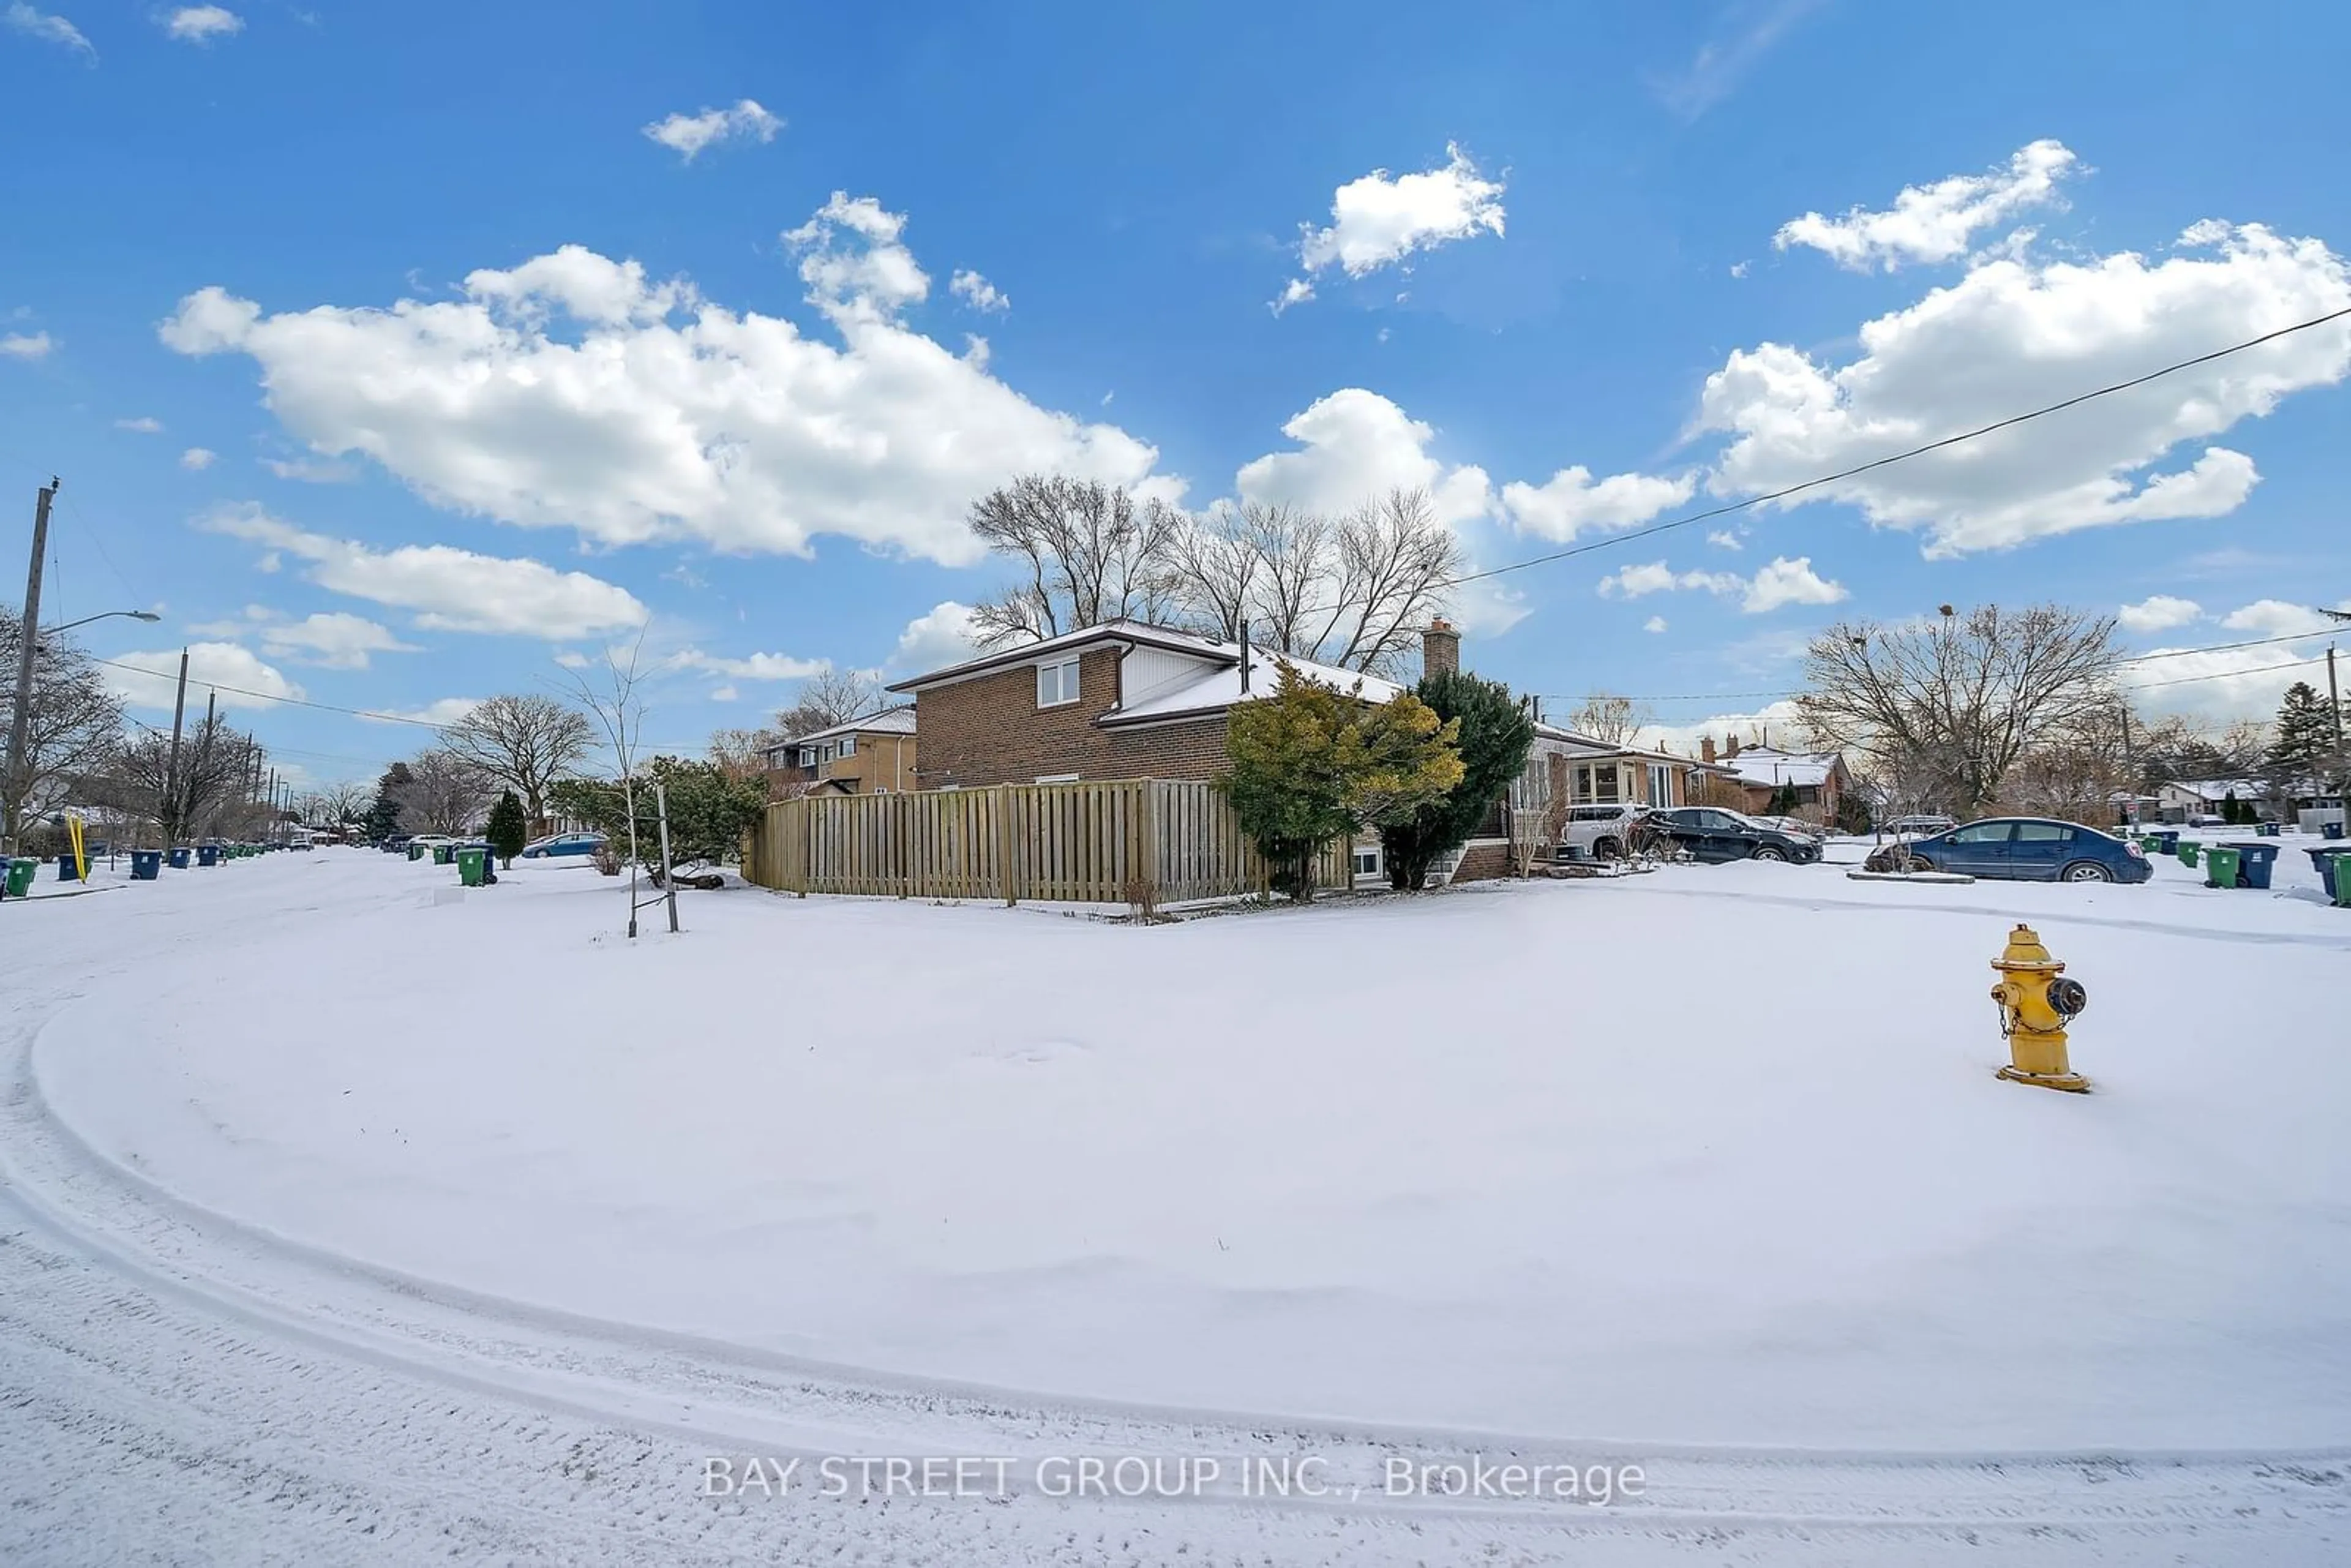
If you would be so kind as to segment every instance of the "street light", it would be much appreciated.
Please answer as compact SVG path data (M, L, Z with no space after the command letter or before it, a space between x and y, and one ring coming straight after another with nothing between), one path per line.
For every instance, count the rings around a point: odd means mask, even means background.
M156 612L141 610L130 610L101 612L62 624L42 629L38 634L40 639L100 620L117 617L125 617L146 622L155 622L162 619Z

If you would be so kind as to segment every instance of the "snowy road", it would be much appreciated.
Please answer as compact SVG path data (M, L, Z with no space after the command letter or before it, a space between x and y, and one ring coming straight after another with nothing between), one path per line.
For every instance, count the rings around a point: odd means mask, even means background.
M139 973L144 938L172 940L165 914L124 907L86 968L18 966L0 1037L0 1561L11 1563L549 1562L1886 1563L2306 1563L2351 1552L2351 1454L1892 1457L1714 1449L1648 1450L1153 1411L881 1376L488 1301L308 1249L184 1204L97 1155L49 1112L28 1067L42 1024L78 997ZM706 1458L958 1456L1003 1457L1011 1484L996 1498L831 1498L806 1474L778 1496L702 1496ZM1384 1466L1397 1453L1419 1461L1641 1466L1643 1492L1598 1508L1573 1502L1385 1496ZM1050 1497L1040 1479L1061 1458L1214 1457L1223 1473L1201 1496L1174 1500ZM314 923L335 913L268 864L237 872L237 941L266 950L274 925ZM1313 1500L1243 1497L1232 1479L1250 1458L1316 1460ZM127 891L75 902L91 920Z

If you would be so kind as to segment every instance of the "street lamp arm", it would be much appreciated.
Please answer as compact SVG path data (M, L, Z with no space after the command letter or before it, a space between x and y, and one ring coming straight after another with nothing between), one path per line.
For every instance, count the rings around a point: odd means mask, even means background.
M147 622L158 622L162 617L155 612L141 610L106 612L41 630L38 636L46 637L100 620L117 617L125 617Z

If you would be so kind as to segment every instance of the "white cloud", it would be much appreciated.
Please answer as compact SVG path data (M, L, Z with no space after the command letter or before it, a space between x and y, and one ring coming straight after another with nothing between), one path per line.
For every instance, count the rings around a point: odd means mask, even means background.
M233 36L244 29L243 18L216 4L176 7L162 17L162 22L168 35L177 40L203 45L223 37Z
M1504 486L1500 493L1503 511L1519 529L1564 543L1586 530L1619 529L1640 525L1688 500L1697 486L1693 476L1670 478L1625 472L1593 483L1589 468L1578 465L1560 470L1541 487L1516 481Z
M1677 573L1661 560L1625 567L1599 580L1598 591L1604 597L1639 598L1656 592L1700 590L1720 595L1737 592L1745 588L1745 580L1734 573L1712 573L1694 570Z
M2080 172L2077 156L2057 141L2043 139L2015 152L2005 167L1978 175L1954 175L1925 186L1907 187L1897 194L1892 210L1873 212L1856 205L1836 219L1813 211L1782 225L1773 238L1777 249L1803 246L1823 252L1843 267L1865 272L1876 266L1890 272L1909 261L1947 262L1967 255L1975 235L2033 206L2063 205L2058 182Z
M1746 587L1741 607L1745 613L1763 613L1789 604L1826 604L1838 602L1850 596L1843 584L1822 578L1814 571L1808 557L1791 559L1780 557L1761 569Z
M2121 607L2116 616L2122 628L2134 633L2147 633L2186 625L2201 618L2203 612L2196 601L2174 596L2158 594L2137 603Z
M702 151L718 141L752 138L763 143L772 141L785 122L747 97L729 109L705 109L695 114L672 113L660 120L642 127L643 135L678 152L684 161L690 162Z
M1504 182L1485 177L1458 144L1447 144L1447 162L1439 169L1393 177L1383 168L1338 187L1332 199L1331 226L1301 225L1300 254L1302 276L1290 282L1273 306L1276 313L1314 297L1311 277L1333 267L1356 278L1412 255L1487 231L1499 237L1505 232Z
M1644 622L1643 629L1646 633L1663 633L1668 630L1668 622L1661 615L1652 615Z
M2351 270L2319 240L2285 238L2248 225L2155 265L2135 253L2043 267L2011 257L1983 263L1913 306L1864 324L1860 356L1840 368L1823 365L1800 350L1773 342L1737 352L1705 384L1698 427L1731 434L1708 485L1719 494L1761 494L1834 472L2351 306ZM2249 456L2206 442L2249 416L2265 415L2291 392L2338 382L2351 368L2351 322L2335 322L2019 426L1807 492L1798 499L1849 502L1878 526L1925 530L1930 558L2014 546L2047 535L2144 519L2220 517L2241 503L2258 478ZM2152 465L2189 442L2201 448L2188 466L2150 474Z
M372 653L416 652L416 647L401 642L389 629L360 616L338 612L311 613L301 620L267 624L260 632L265 653L337 669L367 669Z
M791 237L811 294L840 332L841 348L811 338L783 319L723 309L681 284L650 284L641 269L572 246L514 269L475 272L455 301L402 300L384 309L328 306L272 315L214 287L189 296L158 331L181 353L244 352L258 364L271 410L299 443L323 456L370 456L435 504L519 524L572 528L604 545L691 538L724 550L809 554L812 537L829 533L957 566L984 555L964 523L969 500L1022 472L1054 472L1127 485L1173 499L1181 483L1154 475L1155 449L1120 429L1040 408L945 347L896 323L895 308L923 296L928 283L897 238L903 218L839 195Z
M1719 740L1735 735L1744 746L1767 739L1771 744L1798 748L1805 744L1802 721L1792 699L1779 699L1751 712L1717 715L1687 724L1646 726L1635 737L1635 744L1688 757L1700 756L1700 738L1710 737Z
M1717 530L1708 533L1707 539L1710 545L1735 551L1743 550L1743 542L1740 537L1727 530Z
M6 7L5 19L12 29L36 38L59 45L82 55L93 64L97 58L97 52L87 37L68 20L60 16L42 12L24 0L16 0Z
M1729 272L1733 278L1744 278L1749 276L1751 269L1751 261L1743 260L1730 266Z
M204 640L187 645L190 697L193 701L214 687L235 689L221 691L222 706L235 708L256 700L302 699L303 689L241 644ZM100 667L109 685L131 706L168 712L174 705L181 649L125 653Z
M118 419L114 427L124 431L144 434L160 434L164 427L160 421L149 416Z
M203 528L291 555L310 563L308 578L332 591L415 612L417 626L435 630L572 638L642 624L650 612L626 590L585 573L559 571L535 559L490 557L444 545L406 545L385 550L300 529L250 505L218 509L199 520Z
M830 659L801 659L778 653L755 653L746 657L733 658L711 655L696 648L687 648L668 661L678 666L741 680L776 681L799 680L827 672L832 667Z
M30 361L41 359L49 354L55 347L55 341L45 330L31 334L10 334L0 338L0 358Z
M357 716L365 720L381 723L407 721L445 727L461 722L486 699L472 697L444 697L418 708L368 710Z
M1665 591L1703 591L1720 597L1740 596L1743 613L1763 613L1792 603L1826 604L1844 601L1849 592L1842 584L1821 578L1813 570L1808 557L1792 559L1780 557L1760 569L1750 580L1733 572L1675 571L1662 560L1625 567L1599 580L1598 591L1604 597L1636 598Z
M2226 629L2273 637L2317 634L2336 628L2341 623L2312 608L2273 599L2264 599L2240 608L2222 618L2220 624Z
M191 471L202 471L210 467L216 461L216 454L209 449L199 446L185 449L179 459L180 467Z
M1361 388L1347 388L1327 394L1285 423L1280 433L1300 444L1301 450L1265 455L1240 466L1235 479L1243 499L1332 513L1350 511L1396 488L1426 490L1439 521L1456 525L1486 515L1491 508L1490 483L1483 469L1471 465L1448 466L1425 451L1436 432L1427 424L1412 419L1390 399Z
M293 460L265 458L258 460L277 477L290 481L322 484L345 483L358 478L358 471L348 464L337 461Z
M999 312L1008 309L1009 298L976 270L962 269L955 272L950 278L950 292L976 309L985 312Z
M886 668L901 674L920 674L958 664L973 656L976 646L973 635L973 607L952 600L937 603L932 610L907 622L887 663Z
M1692 121L1729 95L1804 16L1818 8L1823 0L1734 0L1722 7L1715 28L1686 68L1651 78L1650 89L1669 110Z

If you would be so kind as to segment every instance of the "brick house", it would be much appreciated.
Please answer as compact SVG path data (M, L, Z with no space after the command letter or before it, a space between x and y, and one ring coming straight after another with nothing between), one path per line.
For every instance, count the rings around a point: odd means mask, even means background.
M924 743L917 788L930 789L1120 779L1211 779L1226 767L1227 716L1232 706L1270 694L1278 677L1275 656L1238 644L1144 622L1117 621L994 653L897 684L889 689L914 697ZM1290 659L1305 677L1377 703L1389 700L1402 689L1392 681Z
M766 757L769 798L774 800L820 791L847 794L899 792L918 788L918 744L914 705L903 704L781 742L767 749Z
M1717 771L1729 775L1747 798L1743 810L1752 813L1769 813L1771 801L1785 789L1793 790L1797 815L1823 824L1834 824L1854 781L1841 752L1793 753L1763 744L1744 746L1732 735L1719 747L1709 737L1700 739L1701 758Z

